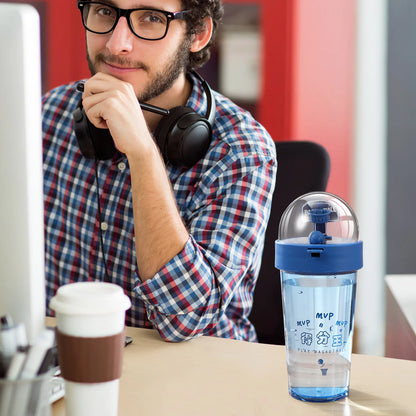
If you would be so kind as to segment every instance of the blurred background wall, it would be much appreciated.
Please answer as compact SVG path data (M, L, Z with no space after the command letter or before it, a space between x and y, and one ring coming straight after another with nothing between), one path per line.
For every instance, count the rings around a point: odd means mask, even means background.
M337 194L351 204L358 216L364 248L364 268L359 272L356 312L356 344L359 352L382 355L384 350L384 277L386 273L413 273L416 269L416 258L413 254L416 228L413 221L415 164L413 158L415 147L416 54L414 50L416 5L413 0L225 0L225 17L211 61L200 71L214 88L229 96L243 107L249 109L269 131L275 140L313 140L325 146L330 154L332 165L328 191ZM84 31L75 0L29 0L41 14L43 91L64 83L89 76L85 58Z

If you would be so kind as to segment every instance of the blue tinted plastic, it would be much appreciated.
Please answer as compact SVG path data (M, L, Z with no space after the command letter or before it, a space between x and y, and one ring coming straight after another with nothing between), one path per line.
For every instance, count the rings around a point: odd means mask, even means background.
M327 276L308 276L282 272L282 294L284 318L286 351L289 387L290 394L299 399L307 401L330 401L345 397L348 393L353 330L356 284L356 273Z

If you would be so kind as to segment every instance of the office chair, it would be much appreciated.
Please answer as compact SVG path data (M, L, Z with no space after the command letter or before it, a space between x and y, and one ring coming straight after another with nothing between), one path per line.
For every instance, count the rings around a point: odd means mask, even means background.
M253 306L249 318L256 330L259 342L263 343L284 345L284 333L280 278L280 272L274 266L275 251L274 243L278 236L278 229L281 216L289 204L298 197L309 192L326 190L330 169L330 161L328 153L324 147L316 143L308 141L285 141L276 143L278 166L275 190L273 194L271 212L265 236L265 243L260 271L254 293Z

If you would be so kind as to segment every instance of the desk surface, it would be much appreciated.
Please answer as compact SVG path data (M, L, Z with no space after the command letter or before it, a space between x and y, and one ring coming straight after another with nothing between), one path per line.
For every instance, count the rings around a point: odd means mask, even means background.
M155 330L128 328L126 333L133 337L133 343L125 348L122 378L120 382L119 415L173 416L226 416L309 415L388 415L405 416L416 415L416 362L371 356L353 355L351 375L351 388L349 398L329 403L305 403L292 398L288 393L285 354L285 347L208 337L203 337L177 344L164 342ZM64 398L53 404L53 416L65 416Z

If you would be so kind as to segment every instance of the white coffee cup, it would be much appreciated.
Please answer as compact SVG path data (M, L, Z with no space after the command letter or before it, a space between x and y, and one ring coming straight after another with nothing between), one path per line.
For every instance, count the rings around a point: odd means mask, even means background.
M118 411L119 379L121 372L121 364L124 342L125 311L130 308L131 302L120 286L114 284L101 282L80 282L61 286L50 302L50 308L56 312L57 333L59 362L62 374L65 380L65 403L67 416L84 416L96 414L102 416L116 416Z

